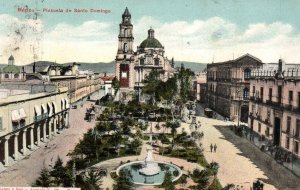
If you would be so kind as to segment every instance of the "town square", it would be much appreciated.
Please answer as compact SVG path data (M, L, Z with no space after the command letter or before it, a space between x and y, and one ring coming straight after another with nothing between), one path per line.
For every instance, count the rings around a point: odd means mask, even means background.
M136 0L116 1L72 1L26 0L24 5L20 0L1 2L4 6L0 10L0 119L0 190L30 188L34 189L105 190L144 190L157 189L176 190L300 190L300 71L298 51L300 47L299 26L294 17L299 16L296 8L300 6L298 2L285 2L280 0L247 2L230 0L226 3L218 0L188 1L144 1L139 5Z

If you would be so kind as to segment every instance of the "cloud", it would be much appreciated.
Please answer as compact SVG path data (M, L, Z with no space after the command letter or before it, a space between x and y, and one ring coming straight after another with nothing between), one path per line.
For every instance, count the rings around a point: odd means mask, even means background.
M207 63L212 61L213 57L215 61L225 61L242 55L246 53L252 54L265 62L276 62L280 57L286 60L286 62L295 62L300 63L300 34L288 23L277 22L271 23L254 23L250 24L245 28L240 28L237 24L223 18L218 17L214 17L203 20L198 19L189 22L181 20L170 22L162 22L157 18L145 16L133 21L134 47L138 46L143 40L147 38L147 31L151 26L155 31L155 37L162 43L165 48L166 54L169 58L173 57L177 60L195 61ZM83 61L88 62L110 61L114 60L117 51L118 43L118 26L112 23L102 22L94 20L86 21L79 25L75 25L68 23L60 23L46 30L42 20L27 19L21 20L15 17L4 14L0 16L0 37L1 43L0 62L6 62L10 54L14 54L16 58L16 62L20 64L26 64L33 61L33 56L37 60L47 60L61 62ZM23 35L22 39L18 32Z

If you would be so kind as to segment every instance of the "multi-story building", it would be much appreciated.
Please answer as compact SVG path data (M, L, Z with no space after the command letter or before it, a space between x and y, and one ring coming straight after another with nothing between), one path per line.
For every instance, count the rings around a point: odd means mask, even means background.
M248 118L248 113L249 105L248 107L249 95L249 81L251 74L251 70L255 69L263 64L261 60L249 54L246 54L236 59L224 62L214 63L207 65L207 96L206 98L208 107L212 108L217 112L233 121L238 121L247 122Z
M250 82L250 100L249 107L250 105L248 125L251 131L253 131L260 135L261 139L264 139L276 146L280 146L300 157L300 152L299 148L300 142L300 78L300 69L299 65L285 65L282 60L279 60L278 66L273 64L264 65L264 66L252 72Z
M31 84L27 82L22 83L0 84L0 161L5 163L6 166L9 165L11 159L17 160L22 158L28 154L36 148L40 146L41 142L46 142L54 135L60 132L63 128L68 127L69 113L69 106L68 89L64 87L59 88L54 85L47 85L42 83L38 84Z
M63 65L44 62L38 62L28 66L25 66L25 70L27 74L27 79L32 80L36 79L40 80L57 85L59 87L68 87L68 92L71 104L79 100L100 89L100 81L99 76L94 74L93 72L87 71L80 71L78 67L81 64L74 63L67 65Z
M129 12L128 8L126 8L122 16L122 21L119 27L119 42L117 54L115 61L116 65L115 75L120 82L121 89L134 89L139 90L143 85L143 81L150 72L154 70L161 71L165 71L160 75L161 79L165 80L169 78L175 71L174 66L174 61L169 61L165 54L165 50L161 43L155 38L154 31L151 27L148 31L148 36L137 48L136 53L133 49L133 44L134 40L133 33L133 26L131 22L131 15Z
M196 74L195 78L193 82L194 82L194 95L197 101L200 101L201 87L200 88L201 84L206 84L207 77L206 74L206 69L203 70L203 71L196 73Z

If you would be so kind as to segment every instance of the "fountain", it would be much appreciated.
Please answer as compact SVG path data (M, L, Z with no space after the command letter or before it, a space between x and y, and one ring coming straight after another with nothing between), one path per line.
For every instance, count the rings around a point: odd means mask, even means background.
M117 168L116 172L118 176L121 169L122 170L128 170L130 173L132 177L132 182L137 185L160 185L164 182L164 177L167 171L171 173L172 177L172 181L175 181L179 179L182 174L182 173L181 169L177 166L173 164L165 162L159 161L155 161L153 158L153 153L152 148L147 150L147 154L144 160L140 161L135 161L128 163L124 164Z
M147 150L147 155L145 159L145 163L142 169L139 170L140 174L147 176L151 176L156 175L160 172L160 167L159 167L157 162L152 162L154 161L152 153L152 149L148 149L150 150Z

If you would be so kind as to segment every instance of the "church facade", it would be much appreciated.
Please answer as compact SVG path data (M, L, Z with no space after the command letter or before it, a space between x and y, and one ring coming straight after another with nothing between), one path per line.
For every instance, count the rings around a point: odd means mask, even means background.
M120 82L120 89L138 90L143 87L143 81L150 72L154 70L159 71L163 71L160 77L162 80L166 80L173 75L175 71L173 58L170 62L165 55L165 51L162 45L155 37L155 32L151 27L148 31L148 37L137 47L137 51L133 50L134 37L133 34L133 26L131 22L131 15L127 7L122 15L122 21L119 26L119 41L117 55L115 60L116 66L115 74Z

